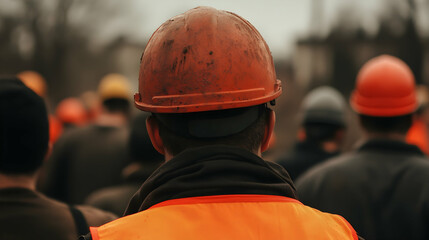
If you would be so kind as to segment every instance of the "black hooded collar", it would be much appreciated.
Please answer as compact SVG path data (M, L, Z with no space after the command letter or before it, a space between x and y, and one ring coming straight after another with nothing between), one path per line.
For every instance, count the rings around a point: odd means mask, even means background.
M147 209L156 204L167 200L190 197L218 195L239 194L252 194L275 195L296 198L295 188L288 174L283 168L276 164L271 162L265 161L258 156L250 152L240 148L220 145L189 149L181 153L160 167L150 176L133 197L125 213L126 216Z
M395 152L399 154L403 153L408 154L414 154L424 156L424 154L417 146L409 144L403 141L386 139L378 138L375 138L368 140L361 145L357 150L360 151L382 151Z

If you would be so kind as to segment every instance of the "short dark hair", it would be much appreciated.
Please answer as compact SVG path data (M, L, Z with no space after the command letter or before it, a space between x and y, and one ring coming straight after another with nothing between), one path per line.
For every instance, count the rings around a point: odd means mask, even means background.
M119 112L128 116L130 113L130 103L128 100L121 98L111 98L107 99L102 102L104 107L110 112L115 113Z
M391 117L379 117L363 115L359 115L359 116L362 127L369 132L374 133L395 133L406 134L412 124L412 114L403 115L399 116Z
M239 147L252 152L257 151L261 144L265 133L265 128L267 124L267 118L269 109L265 108L264 109L256 120L251 125L240 132L226 137L206 138L198 138L181 136L173 132L163 123L157 119L160 130L160 136L168 152L174 156L187 149L211 145L226 145Z
M344 129L344 126L338 124L318 123L307 123L303 125L305 130L306 136L306 140L311 142L320 143L327 141L334 140L337 132Z
M0 172L6 174L31 174L41 167L46 153L48 149L49 133L49 127L46 107L43 99L17 79L13 77L11 78L0 78Z

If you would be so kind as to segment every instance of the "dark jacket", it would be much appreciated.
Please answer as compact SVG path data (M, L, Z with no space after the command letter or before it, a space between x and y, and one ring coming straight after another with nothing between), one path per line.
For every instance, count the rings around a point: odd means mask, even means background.
M129 131L124 127L102 126L93 124L82 128L71 130L61 137L54 146L52 154L47 163L46 171L42 177L41 190L49 196L61 201L72 204L82 204L89 194L98 189L122 183L121 171L129 162L129 155L127 145Z
M93 206L97 208L112 212L119 216L122 216L132 196L135 194L142 184L152 173L155 170L160 166L161 161L154 159L155 164L147 164L143 165L135 163L124 169L128 170L135 167L137 167L130 172L124 175L124 184L103 188L94 192L85 200L85 204Z
M323 211L339 214L345 217L355 228L357 232L367 240L378 239L429 239L429 161L417 147L398 141L374 139L367 142L354 152L327 161L309 171L296 181L299 198L303 203Z
M79 234L68 205L49 198L40 193L28 189L20 188L6 188L0 190L0 239L5 240L25 240L32 239L55 240L75 240ZM90 207L81 206L76 208L80 210L89 226L98 226L115 219L116 215Z
M320 163L329 158L337 156L340 152L334 152L332 153L324 151L320 146L315 143L306 141L297 143L292 150L280 158L276 162L284 167L289 174L292 180L295 180L302 174L312 167Z

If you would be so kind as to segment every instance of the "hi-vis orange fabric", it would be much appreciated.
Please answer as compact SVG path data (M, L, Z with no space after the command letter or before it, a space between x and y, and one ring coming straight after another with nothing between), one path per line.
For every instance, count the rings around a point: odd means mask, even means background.
M154 240L166 239L185 240L217 240L264 239L268 240L283 239L310 240L339 239L343 240L350 239L358 239L357 234L347 221L340 216L321 212L315 209L306 206L294 199L280 196L264 195L220 195L216 196L196 197L171 200L160 203L144 211L121 218L97 228L91 227L92 240L121 240L125 239Z
M427 127L423 121L421 120L417 120L413 122L413 124L407 133L406 138L406 142L410 144L413 144L419 147L421 151L422 151L427 155L429 155L429 145L428 140L429 140Z
M260 105L276 99L282 92L281 80L277 80L271 51L261 35L251 23L236 14L208 7L197 7L170 19L160 26L153 34L147 44L141 59L139 78L139 91L134 97L136 107L141 110L156 113L184 113L231 109Z

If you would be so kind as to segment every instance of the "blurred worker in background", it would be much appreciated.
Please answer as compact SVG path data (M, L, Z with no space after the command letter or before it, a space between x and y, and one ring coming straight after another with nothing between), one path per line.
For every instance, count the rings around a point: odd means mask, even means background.
M343 96L336 90L328 86L324 86L312 90L305 98L301 107L302 119L302 125L299 130L298 135L298 141L292 150L280 158L277 162L285 168L293 180L297 179L300 175L315 165L339 154L345 137L346 117L346 104Z
M122 169L129 163L129 156L127 148L128 132L128 124L130 112L129 100L130 96L130 91L128 82L126 78L118 74L110 74L103 78L100 83L98 91L103 107L95 122L84 127L72 130L60 138L54 146L51 158L48 160L46 168L46 176L41 184L42 188L47 195L66 202L75 204L83 202L89 194L96 190L101 188L118 184L122 182L121 173Z
M429 239L429 161L416 146L405 143L405 136L412 123L412 115L417 107L414 78L413 74L408 66L398 58L386 55L382 55L367 62L360 71L357 77L355 89L351 97L351 106L359 115L360 124L366 140L356 151L325 162L310 170L299 179L296 184L300 200L304 203L321 210L342 215L347 219L365 239Z
M48 104L47 95L47 87L46 80L39 73L32 71L23 71L19 73L18 72L17 76L24 84L36 93L42 98L43 98L46 104ZM49 114L49 110L48 108L49 120L49 141L52 145L59 137L62 133L63 127L61 123L53 114Z
M140 113L132 120L130 135L128 143L132 162L124 169L122 175L126 183L120 185L101 189L91 194L84 203L98 208L112 212L120 216L122 216L131 198L141 185L164 161L164 157L155 150L152 145L148 135L145 122L148 114L144 113Z
M62 123L63 127L63 131L79 126L82 126L86 124L88 119L86 110L80 100L76 98L70 97L71 98L66 98L61 101L57 106L55 111L57 119Z
M49 198L35 190L37 176L43 162L47 155L49 138L48 129L48 119L46 107L43 99L16 78L5 79L0 79L0 223L1 227L0 234L0 239L9 240L41 239L52 240L62 239L67 240L76 239L78 235L89 231L88 225L99 225L115 219L115 215L89 207L73 207Z
M139 80L139 92L135 96L135 103L138 108L152 113L146 124L153 146L165 156L166 162L149 177L132 199L123 218L98 228L91 228L93 239L103 240L110 239L275 239L358 239L353 229L343 218L310 208L298 202L292 182L285 170L275 163L264 161L260 156L267 148L274 128L275 118L274 112L268 107L281 93L281 82L277 80L270 50L260 34L250 23L236 14L207 7L198 7L172 18L159 27L151 37L142 56Z
M100 100L97 93L94 91L87 91L83 93L82 93L79 98L83 105L85 109L87 117L88 123L91 123L96 120L98 116L101 111L101 107Z
M427 87L423 85L417 86L417 96L418 106L413 123L411 127L407 133L406 140L407 143L417 145L427 156L429 153L429 132L428 134L429 126L429 91Z

